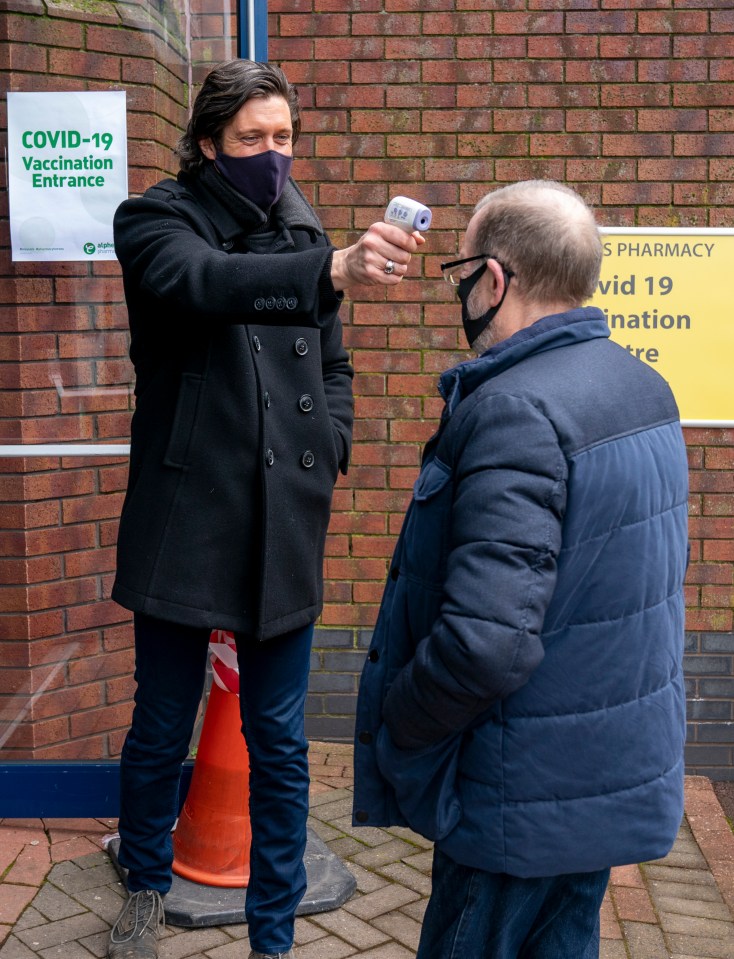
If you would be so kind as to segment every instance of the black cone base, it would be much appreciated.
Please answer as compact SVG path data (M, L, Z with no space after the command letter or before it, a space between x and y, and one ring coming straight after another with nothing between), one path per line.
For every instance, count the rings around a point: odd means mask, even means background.
M225 888L201 885L174 874L172 887L164 900L166 923L181 927L203 927L242 923L246 920L244 910L247 890L243 888ZM336 909L350 897L356 888L356 881L341 860L309 829L304 860L307 876L307 890L297 910L297 915L307 915ZM120 840L116 838L109 843L107 850L123 881L126 879L126 871L118 863L117 856Z

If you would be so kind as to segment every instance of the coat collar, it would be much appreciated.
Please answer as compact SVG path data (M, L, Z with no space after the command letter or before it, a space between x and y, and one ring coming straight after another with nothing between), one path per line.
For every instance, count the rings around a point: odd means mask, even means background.
M439 390L446 403L446 414L450 415L460 401L477 389L484 382L532 355L591 339L611 336L603 311L595 307L582 307L560 314L554 314L540 319L530 326L520 330L475 359L464 362L444 373L439 380Z
M201 204L204 212L224 242L231 241L244 234L250 234L265 228L269 220L265 213L238 193L217 173L212 164L207 164L199 174L179 173L178 180ZM302 228L323 236L323 228L315 213L292 177L287 181L282 195L271 211L271 218L287 229Z

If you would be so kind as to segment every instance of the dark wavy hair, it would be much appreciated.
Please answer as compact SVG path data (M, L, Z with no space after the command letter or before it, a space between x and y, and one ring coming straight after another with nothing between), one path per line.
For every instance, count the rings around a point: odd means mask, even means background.
M297 142L301 126L298 94L279 67L269 63L263 63L242 59L233 59L214 68L207 76L194 102L192 114L185 132L180 138L175 149L183 172L197 172L206 161L197 141L208 137L218 146L224 128L246 102L254 98L282 97L288 103L293 130L293 143Z

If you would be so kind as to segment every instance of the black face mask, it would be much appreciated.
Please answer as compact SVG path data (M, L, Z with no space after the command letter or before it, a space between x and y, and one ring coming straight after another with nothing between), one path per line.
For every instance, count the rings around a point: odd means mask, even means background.
M252 156L236 157L230 156L217 151L214 163L218 170L232 185L237 191L266 213L270 210L280 197L290 174L293 160L293 156L282 154L272 149Z
M508 290L510 279L515 275L512 271L507 269L500 263L504 279L504 288L500 301L496 305L491 307L478 317L472 319L469 315L467 303L472 290L487 270L486 262L468 277L461 279L458 285L458 296L461 302L462 310L462 322L465 334L470 347L493 320L501 308Z

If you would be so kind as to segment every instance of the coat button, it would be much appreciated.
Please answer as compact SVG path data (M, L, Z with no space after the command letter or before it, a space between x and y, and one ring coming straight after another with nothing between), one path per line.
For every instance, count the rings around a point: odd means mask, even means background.
M234 241L230 240L222 243L222 248L226 251L231 250L234 245Z
M355 812L355 818L357 822L364 823L368 821L369 817L368 813L363 810L359 810Z
M266 391L263 398L265 407L266 409L270 408L271 402L270 394Z
M286 302L287 309L291 310L295 310L298 304L298 300L294 297L289 297Z
M400 570L398 566L391 568L390 573L390 578L395 582L399 577Z
M272 467L274 463L275 456L271 448L266 451L265 457L266 463L268 467Z
M256 352L260 352L261 348L261 343L258 336L254 335L252 340L254 348Z
M271 310L275 309L276 301L274 297L268 297L265 302L266 309Z
M377 662L380 658L380 654L378 650L374 649L369 651L368 657L369 661L373 663Z
M286 301L284 297L279 297L276 301L276 309L280 311L284 310L286 307Z
M315 461L315 457L311 450L306 450L302 455L301 459L301 463L304 468L309 469L314 465Z
M361 744L368 745L372 743L373 738L371 733L367 731L362 731L359 735L358 739Z
M302 411L307 413L311 411L314 405L312 397L308 394L303 394L299 400L299 406Z
M307 341L303 338L298 338L295 342L294 346L295 352L300 356L305 356L308 352L308 345Z
M265 304L265 300L262 298L257 298L254 302L254 308L259 311L264 309Z

